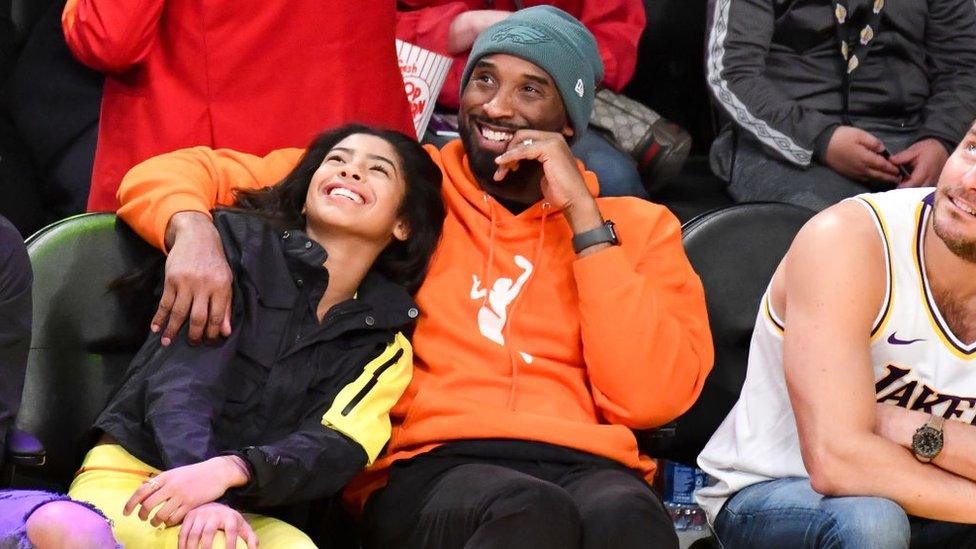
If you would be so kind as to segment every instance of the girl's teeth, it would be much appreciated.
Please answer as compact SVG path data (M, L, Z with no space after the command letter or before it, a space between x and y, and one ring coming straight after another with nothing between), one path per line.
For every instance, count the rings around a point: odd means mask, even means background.
M350 190L339 187L332 189L329 193L330 196L337 196L342 197L357 203L362 203L362 200L360 196Z

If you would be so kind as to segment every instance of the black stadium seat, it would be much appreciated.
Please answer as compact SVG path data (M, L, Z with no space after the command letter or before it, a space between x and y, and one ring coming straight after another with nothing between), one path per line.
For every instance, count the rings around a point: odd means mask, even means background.
M42 487L65 490L86 449L85 434L134 354L145 340L154 298L147 294L141 303L123 303L121 296L107 290L108 284L119 276L149 264L161 255L110 214L81 214L46 227L26 240L34 274L33 303L33 333L22 405L16 426L34 434L44 445L47 455L46 463L38 467L19 467L15 473L12 485Z
M684 224L682 230L685 250L704 286L715 351L715 364L700 397L693 407L675 422L673 435L664 437L642 434L642 446L653 456L694 466L699 453L738 398L745 376L749 345L761 297L765 291L774 271L798 231L815 212L798 206L774 203L752 203L736 205L700 215Z

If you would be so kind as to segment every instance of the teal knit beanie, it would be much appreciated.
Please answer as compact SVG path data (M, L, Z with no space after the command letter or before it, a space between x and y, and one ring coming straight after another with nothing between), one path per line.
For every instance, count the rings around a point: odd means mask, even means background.
M474 43L461 79L461 91L462 95L477 60L487 55L500 53L512 55L531 62L543 69L552 77L560 94L574 134L569 140L570 144L576 141L588 125L597 84L603 79L604 69L594 37L578 20L564 11L547 5L520 10L485 30Z

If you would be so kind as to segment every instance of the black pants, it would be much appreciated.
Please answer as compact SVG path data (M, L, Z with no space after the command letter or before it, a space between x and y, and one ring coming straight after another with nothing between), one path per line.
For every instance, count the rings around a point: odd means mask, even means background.
M366 508L364 538L366 547L431 548L534 548L678 548L674 527L660 500L637 474L613 461L551 445L518 441L468 441L451 444L394 466L388 486L371 498Z
M23 240L18 232L8 220L0 216L0 465L4 459L4 452L7 433L13 422L20 405L27 363L31 332L31 319L32 315L31 298L32 270Z

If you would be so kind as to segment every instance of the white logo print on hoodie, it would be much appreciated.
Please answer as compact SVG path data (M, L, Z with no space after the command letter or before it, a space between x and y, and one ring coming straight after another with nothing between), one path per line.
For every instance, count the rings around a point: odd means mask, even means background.
M483 299L487 296L478 312L478 323L480 332L483 336L500 345L505 345L503 330L508 318L507 308L516 298L533 271L533 265L528 259L520 255L515 255L514 260L516 265L524 271L514 282L509 278L500 277L496 279L489 290L481 287L481 281L477 275L472 275L473 282L470 294L470 299Z

